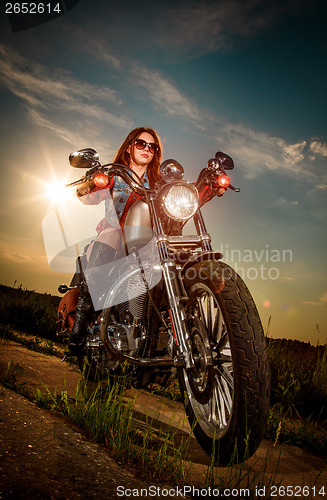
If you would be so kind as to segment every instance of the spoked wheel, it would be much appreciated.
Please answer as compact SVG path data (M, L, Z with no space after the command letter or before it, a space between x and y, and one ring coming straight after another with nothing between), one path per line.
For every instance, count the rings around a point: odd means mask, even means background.
M243 281L231 268L221 262L221 270L226 282L224 289L219 293L214 292L215 288L211 279L201 280L199 276L185 283L189 293L188 322L196 368L188 372L183 369L179 369L179 382L188 417L195 436L200 444L208 454L214 455L217 461L223 464L242 461L255 452L262 439L267 419L269 404L269 374L265 343L261 322L251 295Z

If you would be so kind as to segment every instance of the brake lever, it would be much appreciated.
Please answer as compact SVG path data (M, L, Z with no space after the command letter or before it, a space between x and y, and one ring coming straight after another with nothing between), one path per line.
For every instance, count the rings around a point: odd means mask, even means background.
M91 177L94 173L103 169L104 171L109 164L107 165L102 165L104 166L98 165L97 165L86 172L83 178L79 179L68 184L66 184L66 187L70 187L79 185L83 184L88 181L92 181L92 177Z
M229 184L228 188L236 192L240 192L240 188L237 188L230 184Z
M85 177L81 179L80 179L65 185L65 187L71 187L76 186L82 184L86 182L86 178Z

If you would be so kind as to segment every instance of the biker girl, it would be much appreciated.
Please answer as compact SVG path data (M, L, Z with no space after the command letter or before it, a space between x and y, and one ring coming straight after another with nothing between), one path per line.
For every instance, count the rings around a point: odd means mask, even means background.
M106 189L100 189L87 184L77 189L77 195L84 204L98 204L105 199L105 217L97 226L98 237L88 248L86 254L87 268L92 270L90 280L97 280L101 271L101 265L113 261L121 243L121 232L119 228L123 225L130 206L141 197L132 190L121 178L113 177ZM143 181L145 187L152 187L159 178L159 171L162 152L160 140L156 132L151 128L140 127L132 130L123 142L115 156L114 163L119 163L126 166ZM77 354L83 350L84 338L83 333L93 312L93 306L87 284L83 280L80 287L80 295L76 310L76 317L74 325L69 337L69 349L72 354Z
M98 204L105 200L105 216L97 226L98 237L88 248L86 254L88 274L88 283L97 281L101 279L101 266L113 261L121 244L121 231L128 212L133 203L142 197L130 188L125 181L118 177L112 177L109 184L104 189L95 187L89 184L83 185L77 189L77 195L84 204ZM130 173L141 179L145 187L152 189L160 178L160 165L162 153L161 143L158 134L151 128L139 127L134 129L129 133L116 154L114 162L124 165L130 169ZM80 286L80 293L76 311L76 317L74 325L69 337L69 349L72 354L78 354L84 349L84 333L94 309L88 287L84 279ZM221 196L227 189L222 188L215 192L207 185L199 193L200 205L208 201L215 195Z

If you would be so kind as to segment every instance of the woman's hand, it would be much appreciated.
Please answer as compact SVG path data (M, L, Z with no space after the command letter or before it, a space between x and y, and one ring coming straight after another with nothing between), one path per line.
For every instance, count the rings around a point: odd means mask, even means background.
M90 193L93 187L94 187L91 183L87 182L85 182L85 183L78 187L76 191L77 196L79 197L84 196Z
M219 197L223 196L223 195L227 190L227 188L221 187L219 187L216 191L216 195Z

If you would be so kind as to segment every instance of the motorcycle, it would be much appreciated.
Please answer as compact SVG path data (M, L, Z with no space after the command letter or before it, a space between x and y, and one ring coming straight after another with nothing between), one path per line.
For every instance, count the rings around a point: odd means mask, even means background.
M128 377L135 388L142 388L153 382L166 387L176 375L187 416L195 437L204 450L222 464L241 461L255 452L261 442L266 425L269 403L269 370L264 333L254 301L247 287L239 275L228 265L222 261L222 254L213 250L200 207L221 190L240 191L231 185L226 171L234 168L233 159L220 151L207 164L194 184L183 181L183 168L176 160L168 159L160 167L161 179L153 189L149 189L123 165L111 164L102 165L95 150L88 148L70 154L70 163L74 168L89 168L84 177L68 185L73 186L88 183L101 188L106 187L113 175L122 178L140 197L130 208L122 232L123 239L122 252L103 274L106 284L87 331L85 349L77 358L82 373L93 379ZM68 336L73 324L73 318L63 314L63 308L59 306L58 319L58 336ZM74 286L60 285L59 291L76 303L79 284L75 277ZM184 225L193 219L193 234L183 234ZM78 275L80 280L85 278L81 265Z

